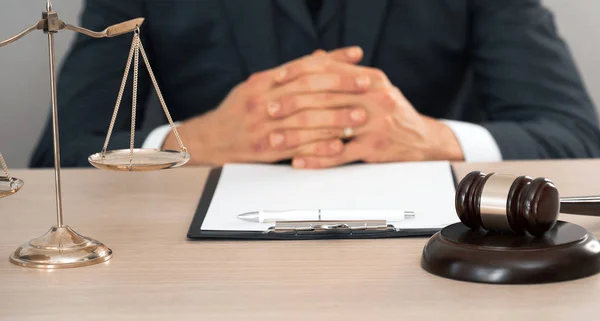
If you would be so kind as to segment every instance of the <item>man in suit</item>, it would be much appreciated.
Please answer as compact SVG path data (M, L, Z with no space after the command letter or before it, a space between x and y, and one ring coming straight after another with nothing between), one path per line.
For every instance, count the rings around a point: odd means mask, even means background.
M171 113L192 156L191 164L219 165L228 162L277 162L291 160L295 168L326 168L358 161L376 162L442 160L495 161L516 159L569 158L596 157L600 155L600 136L596 113L565 43L559 38L551 13L536 0L326 0L220 0L186 1L126 0L88 0L82 16L83 27L96 30L137 17L147 18L141 29L142 39ZM63 166L87 166L87 156L100 150L105 138L131 41L130 35L100 40L79 36L70 52L59 77L59 96ZM178 145L168 126L140 129L152 88L148 75L142 72L138 89L139 120L137 138L143 147L177 149ZM32 158L32 167L53 166L52 145L49 123ZM130 116L123 109L116 122L111 148L128 148ZM123 102L132 101L131 88L125 92Z

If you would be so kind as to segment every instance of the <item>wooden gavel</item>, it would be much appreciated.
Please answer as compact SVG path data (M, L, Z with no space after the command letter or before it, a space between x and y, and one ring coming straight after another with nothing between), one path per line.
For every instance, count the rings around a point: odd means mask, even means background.
M534 179L527 176L506 175L493 173L487 174L478 171L474 171L465 176L458 185L456 192L455 205L457 214L463 224L473 229L481 228L492 231L513 233L522 235L527 232L532 235L538 237L542 236L554 227L559 213L593 216L600 216L600 197L574 197L560 198L558 190L552 181L542 177Z

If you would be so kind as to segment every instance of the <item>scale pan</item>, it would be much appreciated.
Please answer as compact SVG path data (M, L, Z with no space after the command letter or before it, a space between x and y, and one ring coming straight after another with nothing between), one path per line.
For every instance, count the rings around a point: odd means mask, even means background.
M103 157L101 153L97 153L89 157L88 160L94 167L105 170L120 171L154 171L179 167L185 164L190 160L190 156L187 152L166 150L150 149L133 149L133 162L130 163L131 149L123 149L121 150L107 151Z
M17 178L13 178L12 182L6 177L0 177L0 198L2 198L10 196L16 193L23 187L24 183L23 181Z

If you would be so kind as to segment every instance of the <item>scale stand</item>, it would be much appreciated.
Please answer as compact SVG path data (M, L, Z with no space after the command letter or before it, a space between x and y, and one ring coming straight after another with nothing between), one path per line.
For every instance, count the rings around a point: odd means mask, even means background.
M48 35L49 62L52 110L57 224L51 227L47 233L20 246L10 257L10 262L23 267L51 269L78 267L91 265L107 261L112 257L112 250L99 241L80 235L63 222L61 186L59 130L54 47L54 34L61 30L66 29L95 38L113 37L133 32L134 37L125 74L113 116L102 152L91 156L89 160L92 165L101 169L124 171L145 171L172 168L184 165L190 158L178 134L159 89L139 37L140 27L145 19L139 18L111 26L100 32L96 32L68 24L60 20L57 12L53 10L51 0L46 1L46 10L42 14L42 19L32 26L18 34L0 43L0 47L10 44L37 30L41 30ZM135 121L137 93L138 59L141 52L165 113L180 146L181 151L171 151L134 149ZM130 150L106 151L109 142L131 64L132 57L135 57L131 139ZM6 177L0 177L0 198L12 195L20 190L23 185L22 181L11 177L1 155L0 156Z

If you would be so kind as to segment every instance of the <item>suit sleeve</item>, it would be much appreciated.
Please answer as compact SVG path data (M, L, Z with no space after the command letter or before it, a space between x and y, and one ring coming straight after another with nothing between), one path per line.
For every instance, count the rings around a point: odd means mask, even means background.
M517 159L588 158L600 156L600 134L596 112L567 46L558 35L552 14L542 6L539 0L472 0L472 26L471 42L475 89L479 103L485 108L487 119L482 125L489 131L496 141L505 160Z
M89 155L101 151L108 129L121 83L133 37L131 33L112 38L95 39L81 35L77 35L58 75L58 104L62 167L78 167L89 166L87 159ZM110 25L143 16L143 5L141 0L118 1L110 0L86 0L81 19L81 26L95 31L103 30ZM131 122L132 86L133 71L131 71L110 142L109 149L129 148ZM54 165L53 156L52 123L49 117L37 146L32 155L30 162L30 167L50 167ZM144 117L146 103L150 87L149 77L140 56L137 111L136 123L141 124ZM145 139L148 133L136 131L136 147ZM144 25L140 34L144 36ZM145 46L146 51L150 46Z

